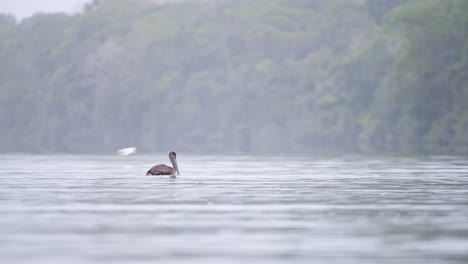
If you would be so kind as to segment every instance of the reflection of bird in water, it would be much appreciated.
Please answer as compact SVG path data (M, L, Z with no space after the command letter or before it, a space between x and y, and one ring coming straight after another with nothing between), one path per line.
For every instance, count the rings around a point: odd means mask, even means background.
M177 163L176 154L174 151L170 151L168 154L170 160L173 166L173 167L168 166L164 164L154 165L151 169L147 171L146 175L171 175L176 178L176 174L180 176L179 171Z

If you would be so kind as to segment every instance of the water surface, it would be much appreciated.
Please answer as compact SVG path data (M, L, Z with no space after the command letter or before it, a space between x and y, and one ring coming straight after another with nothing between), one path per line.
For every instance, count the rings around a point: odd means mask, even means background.
M468 159L457 157L388 158L359 157L318 159L305 158L185 156L180 152L178 157L181 176L175 180L164 176L144 176L145 172L153 165L160 162L169 163L165 155L140 155L128 157L71 155L0 155L0 263L282 263L468 263Z

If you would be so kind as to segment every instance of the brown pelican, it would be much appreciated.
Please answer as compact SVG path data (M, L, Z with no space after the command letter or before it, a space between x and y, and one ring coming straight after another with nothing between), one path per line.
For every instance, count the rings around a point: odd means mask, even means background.
M173 166L173 167L168 166L164 164L154 165L151 169L147 171L146 175L172 175L172 177L176 177L176 174L180 176L179 171L177 163L176 154L174 151L170 151L168 154L170 160Z

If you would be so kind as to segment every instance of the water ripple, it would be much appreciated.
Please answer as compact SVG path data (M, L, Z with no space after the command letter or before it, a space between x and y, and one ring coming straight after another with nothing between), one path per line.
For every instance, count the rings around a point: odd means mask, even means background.
M55 155L3 155L0 170L0 263L157 263L238 263L242 261L269 263L421 263L468 263L468 160L457 157L389 158L352 157L329 159L298 157L287 160L277 157L243 157L179 156L181 175L178 179L156 176L144 176L145 171L158 160L167 160L163 155L126 157Z

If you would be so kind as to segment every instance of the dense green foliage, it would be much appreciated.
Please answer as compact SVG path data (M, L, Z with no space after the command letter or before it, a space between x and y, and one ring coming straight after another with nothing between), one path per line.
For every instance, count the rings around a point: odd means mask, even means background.
M107 0L88 5L83 13L71 16L63 14L38 14L19 22L9 15L0 15L0 152L24 151L71 152L105 152L128 146L135 146L144 151L166 151L170 149L187 152L266 153L380 152L431 153L468 153L468 0L385 1L381 0L354 1L344 0L323 1L319 0L223 1L156 5L144 0L113 1Z

